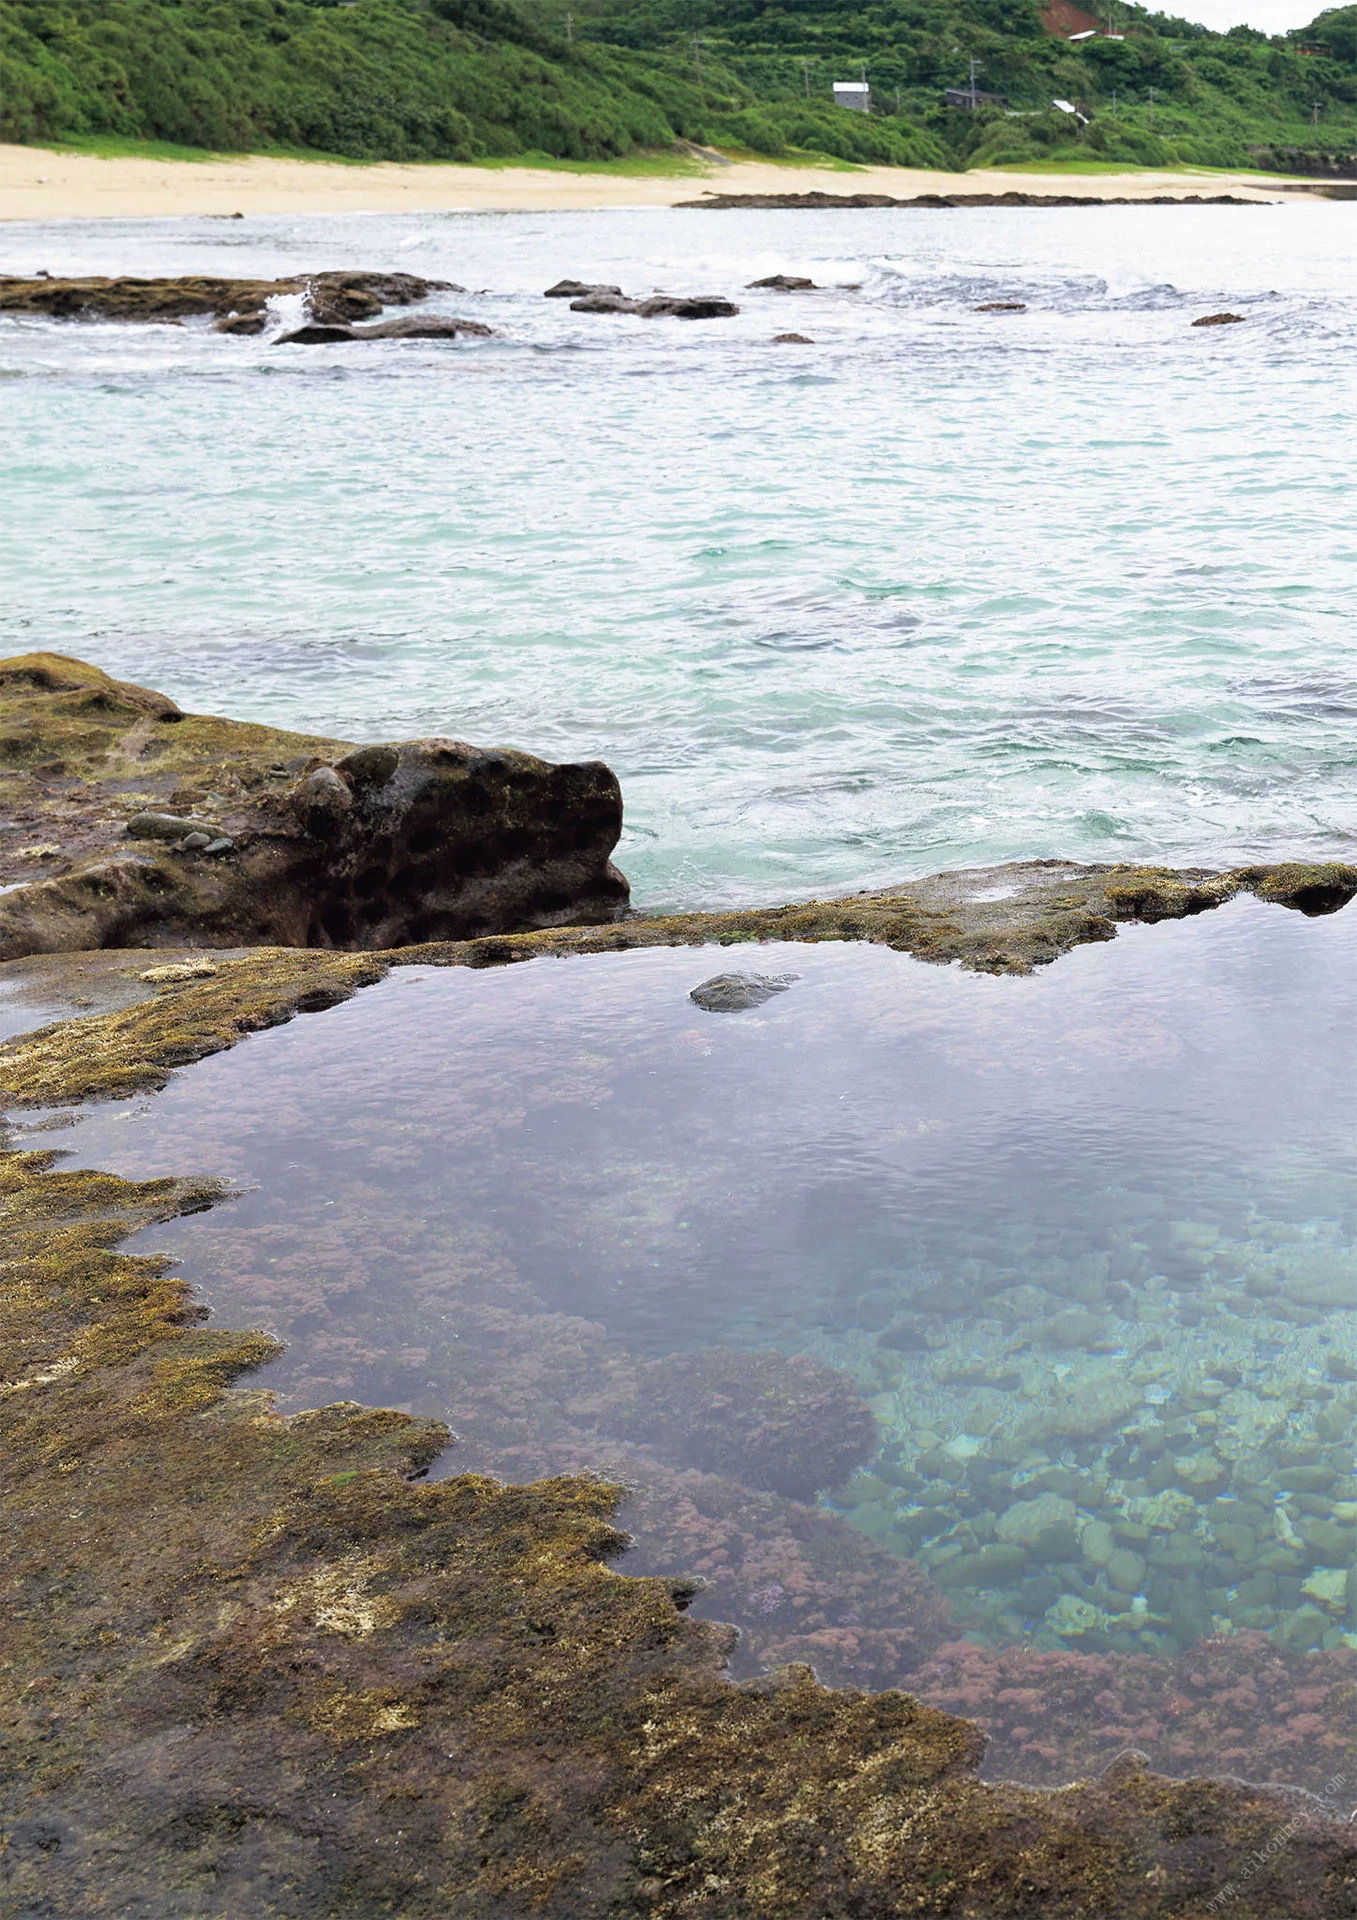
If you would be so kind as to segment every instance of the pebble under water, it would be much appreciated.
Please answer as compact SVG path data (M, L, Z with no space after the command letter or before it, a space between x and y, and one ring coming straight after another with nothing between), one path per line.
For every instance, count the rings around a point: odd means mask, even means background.
M288 1345L261 1377L288 1410L346 1397L445 1417L460 1438L441 1466L523 1476L590 1466L629 1483L630 1569L707 1578L699 1610L741 1626L736 1672L801 1658L834 1684L902 1685L991 1728L990 1773L1056 1781L1135 1745L1170 1772L1237 1773L1317 1787L1357 1734L1357 1098L1347 1035L1357 913L1313 920L1244 899L1191 921L1130 929L1029 979L975 977L861 944L648 950L484 970L406 968L320 1018L299 1019L192 1067L155 1098L94 1110L51 1142L121 1174L224 1173L245 1190L231 1203L139 1239L174 1251L224 1325L266 1325ZM763 976L764 990L692 992L719 974Z

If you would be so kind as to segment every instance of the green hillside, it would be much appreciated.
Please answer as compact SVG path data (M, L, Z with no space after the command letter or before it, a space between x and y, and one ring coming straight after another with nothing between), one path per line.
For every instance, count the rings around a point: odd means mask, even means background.
M823 0L525 0L297 0L9 0L0 11L0 137L25 143L112 136L231 151L292 148L365 158L470 160L538 152L568 160L599 160L694 141L776 154L805 150L853 160L945 167L1058 159L1146 164L1250 165L1278 153L1349 154L1357 147L1357 5L1327 11L1302 33L1274 39L1241 27L1223 35L1112 0L1119 39L1097 38L1075 47L1043 31L1034 0L890 0L854 6ZM875 111L858 115L833 105L829 84L867 71ZM1003 98L976 111L943 103L945 90L965 85L974 59L978 88ZM1077 105L1087 124L1051 105L1058 98Z

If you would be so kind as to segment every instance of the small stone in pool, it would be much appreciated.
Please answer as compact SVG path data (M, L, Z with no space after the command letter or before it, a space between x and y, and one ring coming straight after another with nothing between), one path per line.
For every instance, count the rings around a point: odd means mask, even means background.
M689 997L701 1009L711 1012L730 1012L746 1010L759 1006L775 995L786 990L798 977L790 974L773 976L754 974L723 973L712 977L691 990Z

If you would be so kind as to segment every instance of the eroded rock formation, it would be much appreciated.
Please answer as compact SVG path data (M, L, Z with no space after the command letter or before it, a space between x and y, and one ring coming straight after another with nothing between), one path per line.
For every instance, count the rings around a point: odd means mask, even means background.
M337 271L272 280L196 275L147 279L125 276L0 278L0 313L32 314L69 319L171 322L194 316L214 316L227 323L221 330L239 332L262 331L267 302L284 295L303 293L311 319L322 324L343 324L377 317L386 305L410 306L437 291L463 292L457 285L402 273Z
M443 738L366 747L185 713L165 697L59 655L37 654L0 662L0 786L10 826L0 843L0 957L116 946L312 946L364 949L611 919L626 911L627 883L609 861L621 828L621 797L615 777L600 761L556 766L508 749L486 750Z

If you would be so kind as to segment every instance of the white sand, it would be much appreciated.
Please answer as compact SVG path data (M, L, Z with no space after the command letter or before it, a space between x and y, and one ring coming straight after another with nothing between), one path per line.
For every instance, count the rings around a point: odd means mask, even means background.
M873 192L905 197L923 193L1019 190L1096 197L1234 193L1262 199L1283 197L1256 175L1147 173L1062 176L976 171L964 175L885 167L867 167L850 171L751 163L712 166L700 175L650 177L580 173L522 167L487 168L441 163L349 166L260 156L195 162L93 156L0 144L0 221L362 211L538 211L577 208L665 207L699 198L703 192Z

